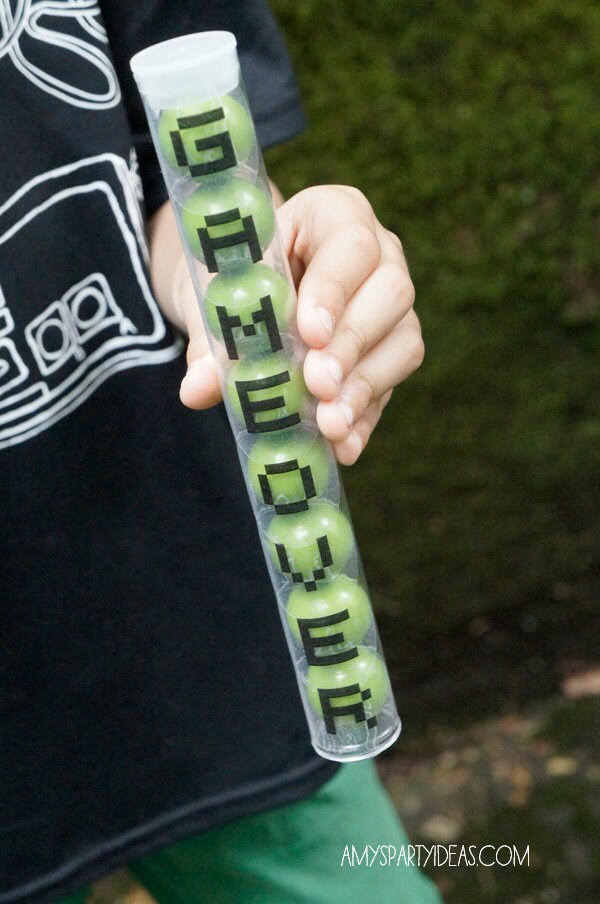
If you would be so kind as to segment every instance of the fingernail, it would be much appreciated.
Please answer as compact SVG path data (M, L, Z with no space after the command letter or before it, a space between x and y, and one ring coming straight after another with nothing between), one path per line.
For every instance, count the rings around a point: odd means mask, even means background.
M194 359L189 365L185 375L184 376L182 382L187 381L189 377L190 379L197 379L197 375L202 373L203 370L205 376L212 366L206 356L201 356Z
M350 444L352 448L353 452L358 459L363 449L363 441L357 431L353 431L348 438L346 442Z
M337 386L340 385L342 381L343 372L342 371L342 367L339 361L335 358L326 354L322 359L322 362L324 366L333 378Z
M317 314L329 337L333 336L334 328L334 320L332 314L326 309L321 307L317 309Z
M346 421L349 428L353 426L354 416L352 410L348 404L344 402L337 402L338 408L342 413Z
M188 364L187 373L196 369L200 367L206 366L207 358L204 354L200 356L195 358Z

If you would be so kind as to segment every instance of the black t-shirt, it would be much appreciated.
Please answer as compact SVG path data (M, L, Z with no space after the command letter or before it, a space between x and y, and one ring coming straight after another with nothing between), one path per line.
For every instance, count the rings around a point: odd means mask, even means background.
M271 587L224 410L189 412L178 401L178 387L185 368L182 341L162 318L149 287L140 200L143 182L150 213L166 196L127 61L134 52L158 40L206 28L226 28L237 35L244 75L262 143L281 141L303 126L293 76L273 20L261 1L100 3L62 2L28 4L0 0L0 142L0 503L3 516L0 583L0 903L49 902L129 858L189 834L308 794L336 769L313 754Z

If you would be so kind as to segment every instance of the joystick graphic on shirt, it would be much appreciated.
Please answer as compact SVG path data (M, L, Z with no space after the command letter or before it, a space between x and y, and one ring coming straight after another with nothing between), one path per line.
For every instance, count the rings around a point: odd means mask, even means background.
M105 109L115 106L120 100L120 90L116 74L109 57L101 47L107 44L106 33L101 23L97 0L64 0L58 3L53 0L17 0L16 4L8 0L0 0L0 60L6 56L15 68L29 81L45 92L73 106L84 109ZM64 52L72 53L72 64L69 68L69 81L65 77ZM57 48L54 55L51 48Z
M128 162L115 154L102 154L37 174L9 197L0 208L0 354L6 373L0 376L0 449L34 438L84 403L112 374L142 365L160 364L181 354L182 341L168 332L150 286L144 261L145 237L138 215L135 191ZM87 219L98 222L98 242L94 252L94 270L89 272L89 256L78 254L75 244L66 249L63 233L55 228L57 222L68 223ZM43 273L29 304L24 304L18 270L10 263L15 260L26 260L31 273Z

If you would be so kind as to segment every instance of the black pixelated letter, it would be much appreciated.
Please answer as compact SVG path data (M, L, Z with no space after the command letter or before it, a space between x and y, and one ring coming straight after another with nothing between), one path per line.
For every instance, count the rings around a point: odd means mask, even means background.
M357 657L359 653L356 647L345 650L318 656L315 651L321 647L332 646L344 642L344 636L341 632L325 636L311 636L311 629L334 626L350 618L349 613L347 609L334 614L315 618L296 618L308 665L327 665L340 663Z
M318 688L318 692L327 732L332 735L337 733L335 718L342 716L354 716L356 723L366 722L368 728L374 728L377 724L376 717L367 718L364 706L364 701L372 697L370 689L361 691L359 684L354 684L339 688ZM331 702L337 699L356 695L360 693L360 700L354 703L336 706Z
M229 131L225 130L207 138L194 140L194 145L197 153L215 148L221 148L221 156L217 159L200 163L190 163L187 156L181 134L184 130L197 128L217 121L225 119L223 108L219 107L207 112L178 118L177 122L178 130L171 131L170 135L177 162L179 166L188 168L191 175L195 177L216 173L235 166L237 162Z
M289 574L294 583L303 583L306 590L310 592L317 590L317 581L325 579L326 575L325 569L333 564L333 560L329 543L326 534L315 539L319 551L322 567L312 570L312 578L306 580L302 572L293 572L291 566L285 545L276 543L275 546L281 571L285 574Z
M248 432L253 433L271 432L300 423L300 414L296 412L270 420L257 421L256 416L259 412L270 411L285 408L286 402L283 395L278 395L260 400L251 401L250 393L284 385L290 382L289 370L274 375L253 380L235 381L237 392Z
M261 322L265 324L270 344L270 350L274 352L283 349L283 344L276 320L270 295L260 297L260 307L251 314L252 322L244 324L239 315L229 315L225 306L215 306L229 359L238 359L239 357L233 330L241 327L244 337L251 337L256 335L256 325Z
M274 506L276 514L290 514L308 510L308 499L315 497L317 493L310 465L300 467L297 459L291 459L284 462L265 464L265 473L258 474L258 481L265 504ZM303 498L283 503L275 503L269 476L292 472L298 470L304 493Z
M251 260L256 263L262 259L262 253L254 221L252 216L242 217L239 208L234 208L219 214L205 216L206 227L201 227L197 229L198 236L209 272L216 272L220 269L214 252L218 250L239 245L247 245ZM239 231L220 236L211 236L210 229L215 227L237 222L241 221L242 227Z

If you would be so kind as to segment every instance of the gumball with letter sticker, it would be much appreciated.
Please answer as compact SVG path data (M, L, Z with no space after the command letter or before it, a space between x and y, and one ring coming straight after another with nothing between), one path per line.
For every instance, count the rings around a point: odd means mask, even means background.
M324 716L329 732L342 725L346 726L357 725L366 722L367 727L374 727L376 716L385 703L391 690L384 661L378 654L367 647L359 646L356 650L357 656L334 665L314 665L309 667L306 678L307 697L315 712ZM338 694L346 688L348 693Z
M327 487L332 469L330 454L325 440L319 434L301 427L296 427L259 438L252 447L248 456L248 473L251 485L258 499L265 504L277 506L277 512L290 514L307 508L310 499L323 495Z
M267 433L282 430L300 423L303 409L311 398L304 383L301 364L292 361L283 351L241 360L231 368L226 378L226 395L236 419L251 433Z
M180 174L188 174L195 178L202 178L244 162L249 156L255 144L255 133L250 115L243 105L228 94L218 98L192 103L177 109L164 110L160 115L157 126L157 137L160 150L168 166Z
M222 178L199 188L183 201L180 212L182 225L186 242L192 254L205 264L210 272L219 272L231 268L259 262L273 237L275 228L275 215L270 195L265 188L241 178Z
M357 582L341 574L331 580L319 582L314 592L308 592L302 587L297 587L291 592L286 605L287 620L294 637L301 643L300 622L315 619L325 619L332 618L332 624L310 627L310 637L325 638L343 634L342 643L356 645L362 641L370 627L372 616L369 599L363 587ZM334 619L344 613L345 617L338 621ZM323 647L323 653L329 648Z
M291 286L286 279L274 269L260 262L217 275L207 285L204 297L204 308L209 328L214 336L226 346L231 359L275 350L282 349L282 336L288 329L295 309L295 297Z
M274 564L295 583L302 583L310 590L316 590L316 582L341 572L351 555L354 544L352 528L346 516L334 505L328 502L310 503L308 510L295 514L274 516L267 529L267 543Z

